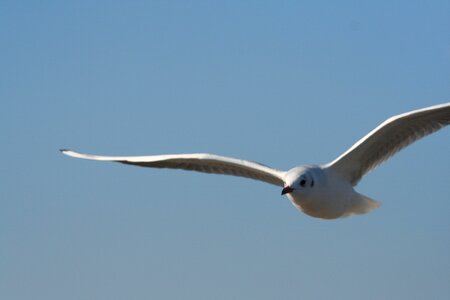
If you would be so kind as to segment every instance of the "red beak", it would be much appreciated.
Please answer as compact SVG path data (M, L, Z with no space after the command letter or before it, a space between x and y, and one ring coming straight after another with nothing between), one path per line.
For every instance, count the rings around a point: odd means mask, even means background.
M287 187L284 187L281 193L281 195L286 195L284 194L290 193L295 190L289 186L285 186Z

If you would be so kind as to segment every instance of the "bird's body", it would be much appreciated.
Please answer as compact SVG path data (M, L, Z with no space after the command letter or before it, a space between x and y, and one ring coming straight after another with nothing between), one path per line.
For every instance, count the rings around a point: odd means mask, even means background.
M310 216L326 219L332 219L366 213L379 206L378 202L355 191L354 187L365 174L396 153L413 142L450 124L450 102L405 113L388 119L356 143L349 149L336 159L328 164L299 166L287 171L276 170L258 163L210 154L183 154L128 157L124 156L114 157L83 154L68 150L61 150L64 154L74 157L86 159L117 162L145 167L182 169L202 172L240 176L255 179L283 187L282 194L286 194L294 206Z
M332 219L349 216L353 214L360 214L365 213L379 206L378 202L371 199L356 192L351 184L335 175L328 167L309 165L307 166L299 166L288 171L285 178L287 187L298 186L302 188L296 188L290 191L288 187L288 192L284 191L286 195L295 207L307 214L314 217L326 219ZM304 184L301 183L304 179Z

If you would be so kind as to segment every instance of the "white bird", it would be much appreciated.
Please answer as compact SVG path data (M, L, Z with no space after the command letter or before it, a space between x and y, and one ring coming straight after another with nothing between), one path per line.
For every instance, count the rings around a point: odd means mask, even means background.
M331 219L366 213L378 207L378 202L357 192L353 188L365 174L399 151L417 140L450 124L450 102L405 113L389 118L357 142L349 149L333 161L323 165L307 165L295 167L287 171L280 171L255 162L210 154L186 154L139 156L100 156L78 153L70 150L62 149L62 153L73 157L94 160L117 162L145 167L182 169L208 173L225 174L250 178L283 187L281 194L286 195L296 208L313 217Z

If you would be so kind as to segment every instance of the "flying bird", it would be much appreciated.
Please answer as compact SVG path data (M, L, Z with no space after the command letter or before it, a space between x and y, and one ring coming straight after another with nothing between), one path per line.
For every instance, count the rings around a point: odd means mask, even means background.
M308 215L319 218L332 219L366 213L380 206L378 202L353 190L363 176L396 153L417 140L438 130L450 124L450 102L405 113L391 117L370 132L330 163L321 165L304 165L295 167L287 171L277 170L256 162L210 154L183 154L140 156L100 156L80 153L65 149L60 150L66 155L84 159L116 162L144 167L182 169L207 173L224 174L245 177L265 182L282 187L281 194L287 196L294 206Z

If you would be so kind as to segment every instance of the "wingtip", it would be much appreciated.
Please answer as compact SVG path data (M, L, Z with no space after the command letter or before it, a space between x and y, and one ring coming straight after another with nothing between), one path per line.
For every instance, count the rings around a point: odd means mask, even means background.
M73 152L74 153L72 150L63 148L64 149L59 149L60 152L65 155L69 156L73 156Z
M61 148L63 149L59 149L59 151L63 154L68 155L68 153L73 152L69 149Z

